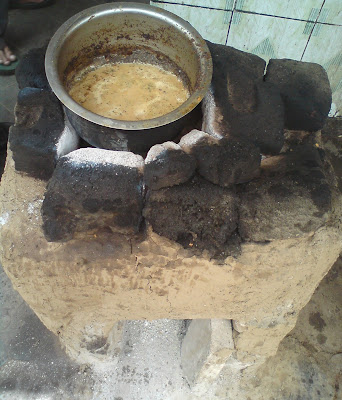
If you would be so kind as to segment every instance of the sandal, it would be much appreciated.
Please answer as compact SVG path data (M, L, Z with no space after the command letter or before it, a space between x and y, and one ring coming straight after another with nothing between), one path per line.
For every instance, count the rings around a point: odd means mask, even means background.
M15 70L19 63L19 60L15 60L8 65L0 64L0 75L11 75L15 73Z
M1 63L0 64L0 75L9 75L14 74L16 68L19 62L17 58L16 60L9 62L11 63L6 65ZM2 51L5 49L6 45L6 44L3 38L1 36L0 38L0 50Z
M19 0L10 0L9 4L9 8L12 9L36 9L46 7L53 4L56 1L54 0L43 0L43 1L39 3L33 2L23 2Z

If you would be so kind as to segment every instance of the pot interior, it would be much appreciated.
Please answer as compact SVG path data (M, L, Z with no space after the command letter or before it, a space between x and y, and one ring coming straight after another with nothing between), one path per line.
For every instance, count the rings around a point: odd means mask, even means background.
M149 125L145 120L141 128L160 126L178 119L190 112L202 99L211 81L212 66L210 53L205 42L195 30L186 22L170 13L155 7L133 3L116 3L103 5L91 8L73 17L62 26L51 41L48 49L46 63L47 74L51 87L64 105L77 114L89 120L106 126L124 128L124 125L116 126L106 118L98 116L76 104L67 93L71 87L86 72L108 63L126 63L137 62L159 66L165 70L174 74L180 79L190 94L188 100L174 111L170 113L169 118L154 118ZM127 129L137 129L139 122L127 124Z
M77 58L67 66L64 76L64 85L72 98L87 109L103 116L121 120L145 120L163 115L175 109L187 100L192 92L192 86L188 77L179 66L162 53L158 53L147 47L131 46L122 47L118 47L104 55L98 55L87 62L90 64L83 63Z

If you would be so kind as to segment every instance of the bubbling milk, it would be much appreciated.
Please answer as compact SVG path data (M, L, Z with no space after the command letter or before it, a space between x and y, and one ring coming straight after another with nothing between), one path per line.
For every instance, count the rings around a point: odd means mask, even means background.
M99 115L119 120L132 121L145 120L155 118L168 113L177 108L188 99L190 95L188 90L183 83L175 74L166 71L155 65L135 63L122 63L120 64L106 64L101 66L96 69L85 74L75 82L69 92L70 96L77 102L85 108Z

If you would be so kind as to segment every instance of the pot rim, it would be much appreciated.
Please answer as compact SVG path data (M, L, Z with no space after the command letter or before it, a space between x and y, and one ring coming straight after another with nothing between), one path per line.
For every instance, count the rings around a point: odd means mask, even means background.
M56 32L50 41L47 50L45 58L45 69L48 81L54 93L64 106L79 116L93 123L111 128L126 130L141 130L153 128L169 124L183 117L193 110L201 101L209 88L211 81L213 68L211 54L205 41L201 36L188 22L168 11L153 6L137 3L119 2L103 4L86 9L68 19ZM163 20L177 29L187 36L194 46L199 57L199 77L194 91L184 103L174 110L167 114L152 119L136 121L126 121L113 119L96 114L84 108L69 95L59 77L58 69L58 57L66 38L79 27L94 18L99 16L122 12L129 13L135 13L135 12Z

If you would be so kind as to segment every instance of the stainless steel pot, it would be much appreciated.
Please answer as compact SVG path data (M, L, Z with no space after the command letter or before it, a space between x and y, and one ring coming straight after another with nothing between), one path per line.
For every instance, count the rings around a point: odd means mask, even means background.
M126 150L142 153L146 152L152 145L174 139L193 116L196 109L209 87L212 76L212 62L210 52L204 40L191 25L174 14L158 8L143 4L122 2L105 4L87 9L72 17L60 27L51 40L47 50L45 62L46 73L50 86L63 105L72 124L81 137L94 146L114 150ZM189 99L174 111L156 118L142 121L128 121L116 120L101 116L85 109L71 98L67 91L76 75L84 69L111 62L130 62L136 61L160 64L163 68L178 74L188 86L190 93Z

